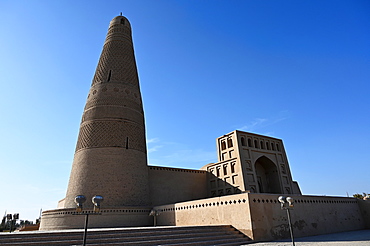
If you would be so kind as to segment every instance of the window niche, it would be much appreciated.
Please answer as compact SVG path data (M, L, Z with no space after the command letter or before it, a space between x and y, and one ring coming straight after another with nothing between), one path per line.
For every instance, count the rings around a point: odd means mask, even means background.
M221 143L221 150L225 150L226 148L226 142L222 140Z
M235 163L231 163L231 173L235 173Z
M220 167L217 167L216 170L216 176L219 177L220 177Z
M233 154L234 150L230 150L232 151L229 151L229 158L233 158Z
M274 152L275 151L275 147L274 143L271 143L271 148Z
M227 175L228 174L227 169L227 165L224 165L223 167L223 171L224 175Z
M254 140L254 147L257 148L258 148L258 141L256 140Z
M243 137L241 137L241 142L242 146L245 146L245 138Z
M248 139L248 147L253 147L252 145L252 141L249 137Z
M227 141L228 145L228 149L229 148L233 147L233 142L231 138L230 137Z
M213 175L214 175L214 169L212 168L208 170L210 171L209 172Z

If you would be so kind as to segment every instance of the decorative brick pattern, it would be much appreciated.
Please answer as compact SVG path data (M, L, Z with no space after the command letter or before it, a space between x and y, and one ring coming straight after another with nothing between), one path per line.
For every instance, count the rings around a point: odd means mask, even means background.
M114 25L110 27L107 34L106 40L109 40L115 37L120 36L121 38L125 38L130 39L131 37L131 32L130 28L126 27L127 26L118 25Z
M150 166L149 169L152 170L157 170L168 171L179 172L196 173L200 173L205 174L209 173L207 171L199 170L194 170L186 169L176 168L164 167L154 166Z
M84 124L81 126L77 144L76 151L84 148L105 147L117 147L133 149L141 151L145 153L146 152L146 148L144 131L144 127L139 125L132 122L124 121L93 121Z
M142 105L134 101L127 98L121 97L115 97L112 96L108 97L99 97L93 98L89 100L88 101L85 106L85 110L86 110L92 107L114 105L127 107L142 113L143 111Z
M194 204L186 206L182 206L174 207L173 205L167 206L169 207L164 206L160 206L161 209L159 209L160 212L164 212L181 210L185 210L205 208L213 206L223 206L234 205L243 203L247 203L247 199L229 200L224 199L216 202L203 203L201 202L197 204Z
M111 76L110 81L124 81L136 85L138 84L138 80L137 71L133 49L132 44L129 40L122 39L118 40L110 40L105 43L96 71L93 81L92 85L95 85L97 83L107 82L108 80L109 71L111 71Z
M152 209L134 209L130 208L132 209L109 209L111 210L104 209L100 210L101 215L102 214L113 213L125 213L129 214L136 213L144 213L149 214L151 210ZM57 210L51 210L43 212L43 213L47 213L49 215L60 215L65 214L74 215L76 214L76 210L74 209L61 209ZM84 210L79 214L91 214L95 211L91 210Z
M309 199L297 199L296 198L295 203L300 203L319 204L334 204L332 203L341 204L351 204L349 203L356 204L357 202L358 201L351 199L353 200L346 199L344 200L336 198L322 199L313 198ZM276 199L261 199L257 198L259 199L253 199L252 202L255 203L275 203L280 204L278 200Z

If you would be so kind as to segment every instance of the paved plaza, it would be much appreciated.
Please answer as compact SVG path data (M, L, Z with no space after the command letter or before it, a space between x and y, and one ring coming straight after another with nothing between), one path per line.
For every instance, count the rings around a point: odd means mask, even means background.
M332 246L336 245L343 246L361 246L370 245L370 230L360 230L358 231L354 231L338 233L315 236L298 238L295 239L295 246L322 246L327 245ZM254 246L291 246L292 244L291 240L284 240L280 241L270 242L266 242L251 244Z

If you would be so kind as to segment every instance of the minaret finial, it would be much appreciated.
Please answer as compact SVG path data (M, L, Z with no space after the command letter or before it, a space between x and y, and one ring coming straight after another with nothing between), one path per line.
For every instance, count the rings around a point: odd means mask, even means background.
M120 16L122 16L122 12L120 12Z

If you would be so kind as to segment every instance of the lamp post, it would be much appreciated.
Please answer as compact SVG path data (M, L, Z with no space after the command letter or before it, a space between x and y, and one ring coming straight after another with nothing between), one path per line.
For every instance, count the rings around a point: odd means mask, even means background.
M83 208L83 204L86 200L86 197L83 195L77 195L75 198L75 202L77 206L76 208L76 212L78 212L74 215L85 215L84 233L83 238L83 246L87 245L86 244L87 232L88 223L88 219L90 214L95 215L100 215L100 206L101 202L105 199L102 196L98 195L97 195L92 198L92 202L94 205L94 207L93 212L90 212L82 213Z
M161 215L160 214L160 212L156 210L152 209L154 210L151 210L149 216L153 216L154 220L153 224L154 226L155 227L157 223L157 216Z
M14 213L16 214L7 214L6 216L7 220L10 225L9 228L10 226L9 232L11 233L14 220L16 222L19 218L19 213Z
M281 208L282 210L286 210L287 212L288 221L289 225L290 232L292 243L293 246L295 246L295 244L293 234L293 230L291 222L290 213L290 209L293 209L294 205L294 199L291 197L287 197L281 196L277 198L279 199L278 200L281 204Z

